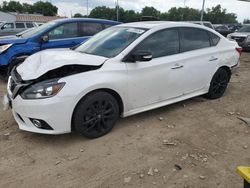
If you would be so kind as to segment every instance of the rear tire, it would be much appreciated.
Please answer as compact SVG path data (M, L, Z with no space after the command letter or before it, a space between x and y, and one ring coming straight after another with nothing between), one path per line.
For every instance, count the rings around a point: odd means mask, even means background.
M106 134L111 131L119 117L119 107L117 102L115 98L110 94L106 92L100 91L99 92L95 92L88 95L81 100L78 104L75 110L73 117L73 122L72 122L75 129L79 134L84 136L88 138L97 138L102 136Z
M205 96L206 98L211 99L217 99L221 97L222 97L226 90L230 79L230 75L229 74L225 69L221 68L214 74L214 75L211 81L209 91Z

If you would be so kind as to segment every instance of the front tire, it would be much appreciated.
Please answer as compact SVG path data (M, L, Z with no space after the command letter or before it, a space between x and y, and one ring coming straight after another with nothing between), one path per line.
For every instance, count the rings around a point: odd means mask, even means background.
M205 96L210 99L217 99L221 97L222 97L226 90L230 79L230 75L229 74L225 69L221 68L214 74L214 75L211 81L209 91Z
M97 138L102 136L106 134L111 131L119 117L119 107L117 102L115 98L110 94L106 92L100 91L99 92L95 92L88 95L81 100L78 104L75 110L73 117L73 122L72 122L75 129L78 133L88 138Z

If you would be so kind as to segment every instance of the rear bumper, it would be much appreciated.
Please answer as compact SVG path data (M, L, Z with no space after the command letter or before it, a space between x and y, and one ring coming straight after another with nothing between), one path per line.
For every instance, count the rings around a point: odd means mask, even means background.
M236 65L235 65L230 68L231 70L232 75L234 73L235 73L240 66L240 59L239 59Z

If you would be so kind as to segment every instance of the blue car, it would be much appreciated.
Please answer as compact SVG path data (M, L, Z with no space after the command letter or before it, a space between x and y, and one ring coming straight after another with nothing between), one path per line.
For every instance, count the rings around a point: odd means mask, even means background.
M25 31L15 36L10 36L0 37L0 69L7 73L7 77L12 68L16 65L25 60L28 56L45 49L58 48L70 48L79 44L83 42L90 37L104 29L114 25L120 24L120 22L99 19L79 18L74 18L70 19L61 19L50 22L43 25L39 27Z

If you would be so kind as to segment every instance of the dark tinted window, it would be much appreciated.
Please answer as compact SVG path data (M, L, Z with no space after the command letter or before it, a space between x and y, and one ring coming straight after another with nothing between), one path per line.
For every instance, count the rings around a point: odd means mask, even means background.
M181 48L183 52L188 51L210 47L210 42L209 38L208 33L207 31L201 29L191 28L181 28L181 33L182 37Z
M138 51L148 51L152 53L153 57L154 58L166 56L175 54L179 53L179 34L178 30L174 29L168 29L170 30L165 30L157 32L153 34L147 38L138 45L135 50Z
M24 23L16 23L16 28L25 28L25 27Z
M27 28L31 28L34 27L33 23L26 23Z
M56 39L73 38L78 37L77 23L66 23L68 24L64 24L57 27L51 31L49 32L49 36L50 40Z
M92 36L99 32L103 29L101 24L95 23L79 23L79 26L80 36Z
M209 34L212 44L212 46L216 46L219 42L220 41L220 37L213 33L209 32Z

